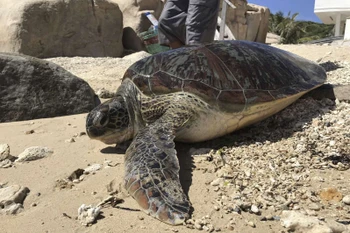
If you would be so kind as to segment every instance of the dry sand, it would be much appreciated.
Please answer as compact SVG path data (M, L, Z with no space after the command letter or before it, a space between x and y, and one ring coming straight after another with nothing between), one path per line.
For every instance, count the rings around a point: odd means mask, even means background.
M136 202L121 189L118 196L126 201L115 208L107 207L102 209L102 214L96 223L88 227L83 226L76 220L78 208L83 204L91 204L95 205L108 196L107 186L114 178L117 186L123 182L123 153L100 142L90 140L86 135L76 136L85 131L86 114L70 116L0 124L0 144L5 143L10 145L12 155L16 156L27 148L33 146L43 146L51 148L55 153L46 158L13 166L9 168L0 168L0 183L9 185L18 184L29 188L30 192L24 202L24 211L14 216L0 215L0 233L28 232L140 232L191 232L198 231L185 226L169 226L154 219L141 212ZM290 107L293 109L315 107L310 112L314 114L309 117L309 121L296 132L284 137L280 136L272 139L274 131L259 145L252 142L244 145L244 141L251 139L255 133L262 135L265 123L204 144L189 145L177 144L181 167L181 178L183 186L187 190L194 209L192 216L194 220L201 221L202 226L213 227L216 231L227 232L281 232L286 230L278 220L280 209L261 208L262 215L258 215L247 212L236 214L227 208L237 192L235 178L228 178L229 187L210 185L221 176L217 173L225 168L218 165L216 149L209 154L193 158L188 154L194 154L192 147L218 148L228 142L229 147L219 150L219 154L227 157L230 164L235 164L239 152L248 162L250 154L245 157L245 153L250 151L253 157L254 151L268 150L273 152L271 145L281 148L297 141L304 135L309 135L310 130L334 114L349 122L349 105L344 103L339 107L332 107L332 103L307 100L302 100ZM103 87L113 91L119 84L123 70L127 67L120 59L112 58L55 58L50 59L88 82L96 90ZM316 199L321 188L336 187L342 195L350 195L350 170L343 170L326 166L307 167L301 171L290 170L284 171L288 180L288 172L308 174L309 179L303 180L302 186L306 189L305 196L310 190L315 192ZM315 61L350 61L350 47L299 45L277 45L279 47ZM321 217L350 220L350 208L338 202L327 204L315 201L322 207L314 213ZM86 175L80 183L75 183L72 188L60 189L56 181L66 178L74 171L79 168L83 169L95 163L104 165L94 174ZM338 143L349 143L349 135L339 127L337 131L330 131L331 135L344 138L332 138ZM345 77L341 73L331 77L340 77L342 83L349 83L350 77L348 69ZM287 205L286 208L295 208L297 204L302 210L311 201L297 202L293 205ZM273 221L261 221L262 217L270 214L278 217ZM273 119L272 123L285 120L286 112ZM315 114L321 109L328 109L323 118ZM307 166L302 151L297 161ZM265 161L257 161L260 165L256 169L270 169L261 163ZM348 156L349 150L344 144L339 146ZM298 193L301 188L296 185L291 192ZM255 201L249 195L241 201ZM236 169L247 169L246 164L236 163L242 165ZM322 146L315 142L316 148L322 151ZM277 160L282 163L286 160L282 157ZM259 192L254 192L253 197L260 196ZM262 176L268 184L270 179ZM235 144L232 139L241 139ZM73 138L75 142L66 142ZM206 158L213 156L213 161ZM325 148L325 154L330 149ZM25 133L32 130L32 134ZM249 150L243 151L246 146ZM255 181L253 176L250 181ZM264 180L256 181L264 183ZM321 108L316 106L325 105Z

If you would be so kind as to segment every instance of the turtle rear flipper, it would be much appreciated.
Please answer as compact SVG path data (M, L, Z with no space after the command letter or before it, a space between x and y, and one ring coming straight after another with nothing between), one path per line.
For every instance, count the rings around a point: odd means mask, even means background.
M141 130L137 135L128 149L126 153L125 167L126 166L125 186L128 191L145 211L152 216L166 223L174 225L182 224L189 216L190 204L187 197L183 191L179 179L179 163L176 154L174 140L173 123L166 123L156 122Z

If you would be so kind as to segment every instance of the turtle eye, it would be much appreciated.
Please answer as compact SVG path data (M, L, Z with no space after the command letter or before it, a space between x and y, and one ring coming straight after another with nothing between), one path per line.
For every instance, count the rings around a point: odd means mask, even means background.
M103 114L105 113L98 112L93 122L93 126L94 125L97 127L105 127L109 122L108 114Z
M109 121L108 120L108 116L106 115L102 115L104 116L100 119L99 124L99 126L103 127L107 125Z

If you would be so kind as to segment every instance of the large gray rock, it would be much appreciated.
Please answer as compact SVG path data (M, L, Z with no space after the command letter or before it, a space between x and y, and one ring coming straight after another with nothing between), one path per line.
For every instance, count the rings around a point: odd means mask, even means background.
M108 0L95 0L91 1L83 0L23 0L19 1L9 0L1 0L0 15L0 52L20 53L41 58L63 56L86 56L99 57L104 56L119 57L123 54L122 37L123 23L122 14L117 4Z
M0 53L0 122L16 121L59 116L88 112L100 103L98 98L88 84L83 80L73 75L59 66L51 62L27 56L12 54Z
M268 8L252 4L248 4L246 0L230 0L236 8L234 9L228 6L227 9L226 19L226 23L229 28L234 36L236 40L246 40L258 42L265 43L266 37L267 36L269 19L270 12ZM221 16L221 13L218 14Z

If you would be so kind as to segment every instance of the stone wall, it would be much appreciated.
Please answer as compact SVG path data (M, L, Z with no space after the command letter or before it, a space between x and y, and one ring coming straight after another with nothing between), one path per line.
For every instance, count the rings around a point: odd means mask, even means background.
M268 29L268 25L270 12L268 8L252 4L248 4L247 0L229 0L237 7L234 9L228 6L227 9L226 19L226 23L237 40L245 40L254 41L258 42L265 43L267 33ZM221 11L218 15L221 16Z
M122 55L123 51L122 38L123 22L122 13L117 4L108 0L96 0L92 1L84 0L23 0L19 1L9 0L1 0L0 15L0 52L22 53L28 55L42 58L46 57L69 56L88 56L99 57L106 56L117 57Z

